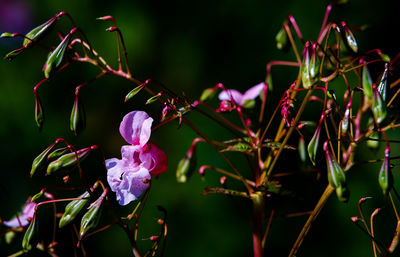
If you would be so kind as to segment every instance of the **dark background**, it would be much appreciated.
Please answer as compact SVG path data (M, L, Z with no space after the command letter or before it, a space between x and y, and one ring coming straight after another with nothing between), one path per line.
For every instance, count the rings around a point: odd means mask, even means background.
M197 98L204 89L221 82L228 88L237 88L242 92L265 79L265 64L272 60L295 60L294 54L278 51L275 46L275 37L288 13L294 16L306 40L316 40L328 1L173 1L80 1L76 0L62 1L45 0L37 1L12 1L0 0L0 31L25 33L62 10L68 11L87 35L94 48L116 68L116 47L114 35L104 30L112 24L95 20L96 16L113 15L122 31L126 43L133 75L143 81L148 78L158 79L176 92L184 92L191 99ZM39 132L35 124L33 86L43 78L42 67L46 59L46 52L38 48L27 51L10 63L6 60L0 61L0 125L1 159L0 181L17 207L23 204L27 197L36 193L52 180L42 177L28 178L31 163L34 157L58 137L63 137L80 148L98 143L104 150L106 158L120 157L120 146L126 144L118 132L119 122L127 112L138 109L146 111L158 121L161 106L143 106L148 96L144 93L124 105L123 98L134 86L119 78L105 77L85 87L81 92L87 114L87 129L77 138L69 130L69 117L72 106L75 87L96 75L97 70L87 65L76 65L39 89L46 116L43 131ZM151 139L167 153L169 160L169 170L153 183L151 194L142 219L140 238L146 238L158 232L156 204L167 208L169 230L165 256L249 256L252 250L250 225L241 217L238 207L248 213L248 203L239 201L235 203L220 195L201 196L202 189L208 185L218 185L218 177L207 173L205 183L196 174L188 184L176 184L175 179L175 167L186 151L195 135L190 129L173 122L154 132ZM349 204L343 204L331 197L300 250L297 256L373 256L369 239L350 222L350 217L358 215L357 202L360 197L371 195L377 196L366 205L366 214L385 203L376 180L379 169L378 165L357 165L349 175L352 196ZM345 20L349 26L368 25L368 30L355 32L361 52L374 48L380 48L392 57L398 52L398 19L394 1L376 1L368 3L359 0L342 7L334 8L330 20L337 22ZM307 217L276 220L267 241L266 256L286 256ZM120 229L114 228L89 238L86 243L89 256L130 256L129 242ZM310 210L316 201L325 181L316 182L314 176L311 182L299 180L297 186L307 191L311 183L315 187L311 202L286 199L287 209ZM274 94L279 97L283 90L295 80L297 70L292 68L274 68ZM376 232L388 246L396 224L389 207L377 220ZM198 150L198 165L211 164L226 167L209 146L201 145ZM210 136L217 139L229 139L228 135L195 114L189 114L189 118L197 125L205 129ZM105 172L98 164L100 154L93 154L83 168L90 176ZM21 41L0 39L0 55L19 47ZM6 195L2 191L0 217L7 219L13 215ZM360 159L379 158L383 155L383 148L376 152L365 150L360 153ZM0 255L7 255L19 250L19 245L7 246L1 241ZM62 18L57 26L59 30L68 31L70 25L66 18ZM120 209L121 215L129 213L131 205ZM139 246L142 251L149 241L139 240ZM393 144L392 153L399 153L399 147ZM399 134L389 133L395 139L399 139ZM375 80L378 73L371 70Z

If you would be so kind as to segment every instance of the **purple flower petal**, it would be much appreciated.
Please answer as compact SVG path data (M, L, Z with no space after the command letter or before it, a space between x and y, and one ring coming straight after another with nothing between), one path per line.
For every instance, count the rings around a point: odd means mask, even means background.
M242 99L244 100L242 101L254 99L261 93L264 88L265 84L266 83L262 82L252 87L245 92Z
M17 217L15 217L12 219L8 221L4 221L3 224L9 227L19 227L20 225L23 227L27 226L33 218L35 212L35 208L37 204L33 202L27 201L24 206L21 215L19 215L19 219L20 223L18 221Z
M148 169L151 175L158 175L166 171L168 167L168 159L166 155L156 144L149 142L142 150L139 157L142 164L146 169Z
M243 99L243 95L238 91L234 89L229 89L221 92L218 97L221 101L227 100L230 101L233 99L234 102L240 105L241 105L244 100Z
M137 145L144 146L148 141L150 137L151 131L151 127L153 120L146 112L140 111L134 111L125 115L120 125L120 132L123 138L129 143L133 145Z

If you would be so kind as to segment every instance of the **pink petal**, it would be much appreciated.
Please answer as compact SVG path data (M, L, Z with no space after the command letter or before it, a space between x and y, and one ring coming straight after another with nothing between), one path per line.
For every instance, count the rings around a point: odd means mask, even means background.
M258 96L259 96L262 91L263 91L265 84L266 83L262 82L252 87L245 92L243 96L243 101L248 100L254 99Z
M144 167L149 170L150 174L153 175L158 175L166 171L168 167L168 159L166 155L156 144L149 142L142 150L139 157L142 163L143 167Z
M151 131L151 127L153 120L152 118L148 116L146 112L140 111L134 111L125 115L120 125L120 132L123 138L129 143L133 145L137 145L144 146L148 141L150 137Z
M15 217L12 219L8 221L4 221L3 224L9 227L19 227L20 225L23 227L27 226L29 223L33 218L35 212L35 208L37 204L33 202L27 201L24 206L21 215L19 215L19 219L20 223L18 221L17 217Z
M218 99L222 101L226 100L230 101L233 99L234 102L240 105L243 101L243 95L238 91L234 89L229 89L221 92L218 97L220 98Z

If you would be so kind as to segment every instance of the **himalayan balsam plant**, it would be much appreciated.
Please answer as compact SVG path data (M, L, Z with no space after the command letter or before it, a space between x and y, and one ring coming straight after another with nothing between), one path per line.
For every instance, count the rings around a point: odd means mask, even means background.
M66 187L45 187L28 198L21 212L15 212L15 218L1 219L2 234L8 242L21 233L21 250L12 256L18 256L34 251L46 252L53 256L60 256L64 254L56 247L66 228L70 229L74 254L91 255L83 248L92 235L118 225L129 239L134 256L163 255L167 235L166 210L160 205L159 232L149 238L152 242L150 249L140 251L138 236L139 219L149 195L153 177L158 177L167 170L168 162L166 153L150 140L151 132L174 120L190 128L197 134L187 152L177 165L176 178L178 183L187 183L196 170L202 178L211 171L220 174L220 185L205 187L203 194L222 194L234 198L244 198L252 208L244 211L251 219L253 256L258 257L269 255L265 249L272 224L281 210L273 201L285 193L285 178L289 176L303 176L309 172L318 172L322 178L319 182L325 189L310 212L293 214L309 216L287 255L295 256L303 241L327 200L333 193L341 203L349 201L351 185L345 177L359 161L356 149L367 147L377 149L381 144L385 145L382 159L363 161L381 163L381 168L376 173L376 180L386 200L385 207L393 210L395 222L389 230L393 233L392 242L384 242L374 234L374 218L381 209L375 209L368 220L361 207L370 197L360 199L358 205L359 215L349 218L371 241L374 256L390 256L396 251L400 237L400 220L396 203L400 198L393 180L391 160L399 157L391 155L391 146L399 142L388 137L387 131L399 128L397 112L400 80L395 74L400 54L392 58L377 49L360 52L353 31L359 27L352 28L344 22L339 23L329 22L331 9L343 2L328 4L321 28L314 41L304 39L294 17L289 14L276 37L277 49L291 50L296 58L291 61L270 61L266 67L266 78L242 91L226 88L221 82L204 90L199 99L194 101L182 94L175 93L159 81L148 79L143 82L133 76L129 64L122 33L112 16L104 16L97 19L112 24L106 31L115 33L118 52L118 67L114 68L95 50L83 31L66 12L62 12L25 34L15 33L2 33L1 38L23 37L22 47L7 53L5 58L11 60L28 50L40 47L50 51L42 69L44 78L34 86L35 118L38 127L42 130L44 122L44 109L39 96L39 88L71 65L81 63L97 67L99 72L95 77L77 86L70 119L70 130L77 136L85 127L85 115L80 94L82 88L108 74L125 79L133 84L132 89L125 97L125 103L144 90L150 96L145 104L159 104L162 119L156 122L144 111L134 110L125 115L118 130L128 144L121 147L121 159L104 155L100 146L94 145L80 149L60 137L33 159L30 176L51 176L56 183L63 179ZM186 116L187 112L197 112L214 125L222 127L232 138L226 141L211 138ZM272 91L272 68L276 66L290 67L298 69L298 74L289 85L278 85L286 88L281 96ZM97 161L103 164L106 179L100 176L93 182L87 178L81 164L92 151L98 151L102 157ZM206 143L227 165L227 170L207 163L197 166L196 147L198 143ZM39 215L44 204L53 206L53 227L41 227L53 236L44 238L39 224L43 216ZM284 173L280 167L281 161L296 151L305 168ZM59 20L67 18L70 23L70 30L56 35L48 32L55 29ZM311 101L319 105L317 117L304 119ZM44 37L58 36L59 44L52 46L42 45ZM231 157L242 156L248 169L238 169ZM379 77L372 77L368 69L372 63L380 66ZM75 197L59 198L54 195L68 190L74 192ZM129 215L124 217L116 215L118 208L131 208ZM79 174L80 181L72 186L68 182L73 173ZM113 220L106 225L102 220L105 213L112 214ZM227 180L235 180L240 183L229 187ZM210 100L217 96L220 104L216 106ZM272 97L279 100L277 105L273 105ZM238 123L229 118L236 115Z

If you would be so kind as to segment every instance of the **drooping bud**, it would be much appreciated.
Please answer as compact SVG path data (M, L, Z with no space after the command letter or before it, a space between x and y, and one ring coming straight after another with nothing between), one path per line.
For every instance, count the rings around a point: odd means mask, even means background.
M22 242L22 247L23 249L28 251L31 250L33 245L37 243L38 226L36 217L36 213L33 217L33 218L24 235Z
M70 117L70 129L76 136L84 129L86 125L86 121L84 107L82 102L79 97L78 93L77 91L75 98L73 106Z
M376 84L373 84L373 95L371 108L375 119L378 124L379 124L385 119L387 114L386 105L377 89Z
M365 95L368 102L372 101L373 94L372 83L373 85L372 79L370 75L369 71L365 62L363 59L360 59L360 63L363 64L364 64L362 70L362 86L364 94Z
M315 160L318 148L320 135L321 128L321 124L324 118L323 114L322 116L315 132L312 138L309 143L307 148L308 152L308 154L313 165L315 166Z
M217 88L215 87L211 88L208 88L203 91L200 97L200 101L204 101L203 102L213 98L215 95L217 91Z
M47 160L50 161L54 160L58 158L63 155L69 151L69 148L67 147L63 147L59 148L53 151L47 156Z
M346 108L343 119L341 124L342 134L343 135L345 135L347 133L350 122L350 115L352 104L352 100L350 97L350 99L346 107Z
M278 50L287 50L289 46L289 43L287 34L284 28L285 27L282 27L277 34L275 38L276 42L276 46Z
M16 49L8 53L4 56L4 59L6 59L10 61L14 59L17 56L23 52L23 50L26 50L24 49L26 48L22 47L18 49Z
M69 203L68 203L62 216L59 222L59 226L60 228L64 227L74 220L81 211L82 209L86 208L89 203L89 194L90 193L86 192L81 195L77 198L81 198L78 200L74 200Z
M343 20L341 24L343 29L342 30L344 38L344 40L348 49L354 53L357 53L358 51L358 46L355 38L353 34L350 29L344 21Z
M97 148L97 146L91 146L93 147L89 147L79 150L79 151L66 154L63 155L56 160L51 162L48 166L47 169L47 174L50 175L57 171L68 169L75 167L78 164L78 158L80 162L82 161L89 155L90 151Z
M39 39L52 25L57 20L56 17L54 17L49 20L33 29L26 34L25 37L26 37L23 42L23 46L27 47L35 41Z
M58 67L61 63L63 59L65 51L66 50L68 46L73 33L77 30L77 28L73 28L64 38L60 43L54 50L55 51L51 52L43 68L44 72L45 78L49 78L53 70L53 66Z
M39 96L37 92L35 92L35 120L37 125L40 131L42 129L44 121L44 113L43 109Z
M162 91L153 96L148 99L145 104L148 105L146 104L150 104L156 101L162 96L163 92Z
M312 85L312 79L310 71L311 67L310 66L310 58L311 46L310 41L307 41L305 44L303 54L303 58L301 66L301 74L303 86L305 89L309 89Z
M46 164L47 158L49 154L53 149L56 145L57 143L58 142L54 143L47 148L33 160L32 167L31 166L30 176L33 176L35 172L43 168L44 168L45 164Z
M388 70L389 68L388 63L385 63L385 68L379 83L378 87L378 91L381 96L383 101L385 102L386 101L387 87L387 80Z
M390 167L390 163L389 159L390 155L390 148L388 145L385 150L385 153L384 160L380 169L378 180L380 186L382 190L384 195L386 196L391 189L393 185L393 178Z
M306 150L305 141L303 136L300 136L299 142L298 145L298 149L299 155L301 162L305 162L306 160Z
M81 222L79 234L81 240L86 233L90 230L95 228L97 226L101 216L101 209L102 203L107 193L108 189L109 188L106 188L100 197L87 208L89 209L83 216Z
M178 183L186 183L189 178L191 177L193 173L196 168L197 163L196 152L196 146L198 142L205 141L201 138L195 138L192 143L185 156L178 164L178 166L176 172L176 178Z
M126 95L124 102L126 102L136 95L137 94L145 87L147 83L143 83L132 90Z
M329 150L326 142L325 141L324 146L325 154L327 166L328 178L329 184L334 188L335 188L338 199L343 202L347 202L349 197L349 192L347 189L346 181L346 177L344 172L342 168Z

